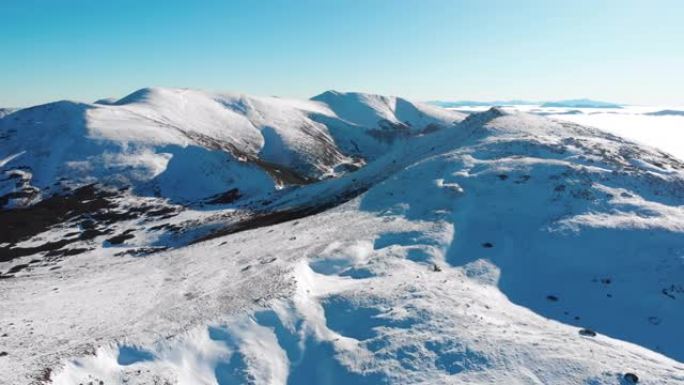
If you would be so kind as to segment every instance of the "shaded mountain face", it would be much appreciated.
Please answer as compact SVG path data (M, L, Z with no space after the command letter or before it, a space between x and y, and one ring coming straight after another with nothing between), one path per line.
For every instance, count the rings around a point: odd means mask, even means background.
M0 118L4 117L4 116L8 115L17 110L18 109L8 108L0 108Z
M166 111L154 93L183 91L144 90L121 100L98 105L69 104L54 115L32 113L33 128L43 127L54 139L17 130L1 146L4 166L17 190L41 189L20 204L13 198L0 213L0 222L7 230L0 239L0 291L5 309L0 319L10 383L71 383L286 384L326 384L427 383L435 384L624 383L682 384L683 307L684 163L667 154L591 128L498 109L463 116L396 98L330 91L307 101L221 96L211 96L221 107L195 111L179 102ZM19 135L36 140L39 148L83 148L82 154L42 152L31 146L18 147ZM115 169L101 157L119 151L132 168ZM304 183L279 181L272 175L284 170L309 179ZM323 131L330 142L297 125L282 125L297 119ZM212 174L233 178L212 190L203 183ZM44 193L49 186L64 175L63 186L55 196ZM317 154L339 153L339 163L325 163ZM222 130L212 124L234 118L234 128ZM81 125L68 123L74 110L85 117ZM75 158L88 160L78 174L71 166ZM18 167L21 150L34 162ZM281 167L269 172L258 161ZM5 133L13 115L1 121ZM69 159L59 167L48 159ZM180 132L178 121L192 115ZM203 100L209 94L190 92Z

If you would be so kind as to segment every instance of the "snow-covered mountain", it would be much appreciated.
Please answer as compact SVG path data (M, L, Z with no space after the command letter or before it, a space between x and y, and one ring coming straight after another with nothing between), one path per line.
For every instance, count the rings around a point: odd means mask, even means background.
M667 154L592 128L494 108L467 116L395 98L330 91L306 101L206 94L195 90L141 90L124 99L89 105L64 102L15 112L0 120L2 166L12 193L35 189L36 195L0 210L0 224L7 230L0 240L1 366L4 383L105 384L381 384L684 384L684 332L684 163ZM283 169L307 181L277 178Z
M463 115L400 99L371 95L328 92L307 101L214 94L194 90L153 88L139 90L119 100L101 101L91 104L63 101L20 110L0 120L3 155L0 166L5 173L20 172L25 188L17 192L13 180L8 180L0 189L21 194L19 199L12 197L7 203L21 205L34 202L52 193L94 182L121 187L131 185L139 195L161 196L185 203L193 202L229 191L239 191L240 197L252 197L273 191L276 186L304 184L352 170L382 154L394 140L449 126L461 120Z

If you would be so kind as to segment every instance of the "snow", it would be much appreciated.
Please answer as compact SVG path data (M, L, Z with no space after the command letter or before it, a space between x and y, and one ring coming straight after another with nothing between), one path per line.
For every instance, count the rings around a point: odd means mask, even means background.
M269 241L267 229L238 237L234 246L203 245L203 256L188 254L182 259L190 264L211 254L229 255L240 249L244 254L262 250L253 244L268 241L280 248L279 257L293 263L285 276L296 283L284 300L275 300L268 306L274 310L258 310L251 316L239 314L225 322L211 327L198 326L160 345L143 345L156 359L125 365L114 365L120 351L112 348L79 359L54 376L57 384L105 378L105 382L148 383L154 378L174 378L181 384L199 383L222 384L249 382L262 384L309 383L376 383L383 380L395 383L591 383L606 384L615 383L624 371L634 371L647 383L680 384L682 366L654 352L601 335L593 338L579 336L576 328L538 316L528 309L512 304L496 287L498 267L481 259L457 269L441 261L442 271L433 273L426 264L405 259L412 249L426 247L419 244L375 248L369 261L355 258L368 253L368 242L360 245L358 239L371 240L370 229L376 234L416 231L436 234L432 224L409 222L397 216L375 217L360 213L355 203L318 217L298 222L297 241L288 241L293 224L276 225ZM318 274L309 267L310 259L331 252L326 244L330 238L314 239L322 233L320 225L332 222L344 226L327 232L337 240L337 250L350 250L356 261L339 273ZM372 276L356 278L344 273L360 267L371 270ZM436 232L438 239L452 231L448 226ZM259 272L260 281L269 281L272 276ZM97 365L105 366L107 371L96 371ZM259 358L252 362L256 350Z
M49 264L37 263L0 282L1 325L2 383L28 383L46 373L50 383L209 384L621 384L625 373L636 373L643 384L684 384L682 339L684 285L684 164L658 151L595 129L556 119L495 108L458 121L459 116L420 107L404 108L398 98L327 92L311 101L212 96L254 123L257 115L270 122L311 118L312 127L326 128L345 157L340 133L351 129L348 137L363 138L372 116L409 127L410 135L398 141L372 143L368 136L365 148L386 149L368 156L366 165L357 171L272 193L261 209L269 212L322 206L328 210L187 245L186 237L253 216L254 207L187 207L174 218L114 223L115 233L139 225L131 244L105 247L104 235L88 241L89 250ZM201 184L217 175L240 176L240 187L256 179L253 169L222 169L206 147L190 152L171 136L140 140L139 156L163 188L159 198L123 195L121 202L159 201L174 194L191 197L216 187ZM164 107L150 107L150 100L171 91L165 98L205 98L201 92L147 90L97 109L149 109L148 117ZM271 123L264 138L282 138L266 151L272 161L295 162L283 152L294 144ZM146 229L161 224L193 224L172 241ZM91 130L120 144L136 137L131 132L116 133L116 124ZM169 245L172 249L138 257L116 253L145 245ZM45 230L38 239L59 239L72 226L68 223ZM432 122L450 123L431 134L413 128ZM187 187L181 178L158 179L167 176L199 176ZM200 121L183 129L206 133ZM579 334L582 327L597 331L594 337ZM2 272L19 262L0 262ZM228 132L211 132L229 142ZM31 152L8 161L9 166ZM19 152L12 148L3 158Z
M345 93L334 91L328 91L312 98L312 100L322 102L328 105L337 116L350 123L359 126L369 128L375 127L378 122L378 117L395 124L406 124L415 129L421 129L432 123L450 125L456 121L462 120L460 116L454 115L447 110L420 103L413 103L401 98L358 93Z

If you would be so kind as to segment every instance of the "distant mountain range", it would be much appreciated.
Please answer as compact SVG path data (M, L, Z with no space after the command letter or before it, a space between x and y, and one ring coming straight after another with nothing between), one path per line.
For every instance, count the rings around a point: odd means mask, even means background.
M460 101L430 101L428 103L445 108L466 107L493 106L529 105L539 105L543 107L574 108L621 108L623 107L619 104L609 102L597 101L589 99L577 99L554 101L533 101L515 99L511 100L479 101L464 100Z
M643 115L656 116L684 116L684 111L679 110L675 110L668 109L664 110L646 113Z
M433 105L439 106L444 108L465 107L473 107L496 106L524 105L538 105L544 102L521 100L513 99L515 100L478 101L467 100L453 101L444 101L436 100L427 102Z
M571 100L566 100L551 102L546 102L540 105L543 107L577 108L622 108L622 106L618 104L614 103L598 101L587 99L573 99Z

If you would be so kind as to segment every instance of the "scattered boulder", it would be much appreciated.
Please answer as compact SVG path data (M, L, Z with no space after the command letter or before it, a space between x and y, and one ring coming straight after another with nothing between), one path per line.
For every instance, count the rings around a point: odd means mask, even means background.
M627 384L637 384L639 380L638 376L636 374L629 372L624 374L623 378Z
M277 259L277 257L273 257L269 258L263 258L260 260L260 264L269 264L276 261Z

